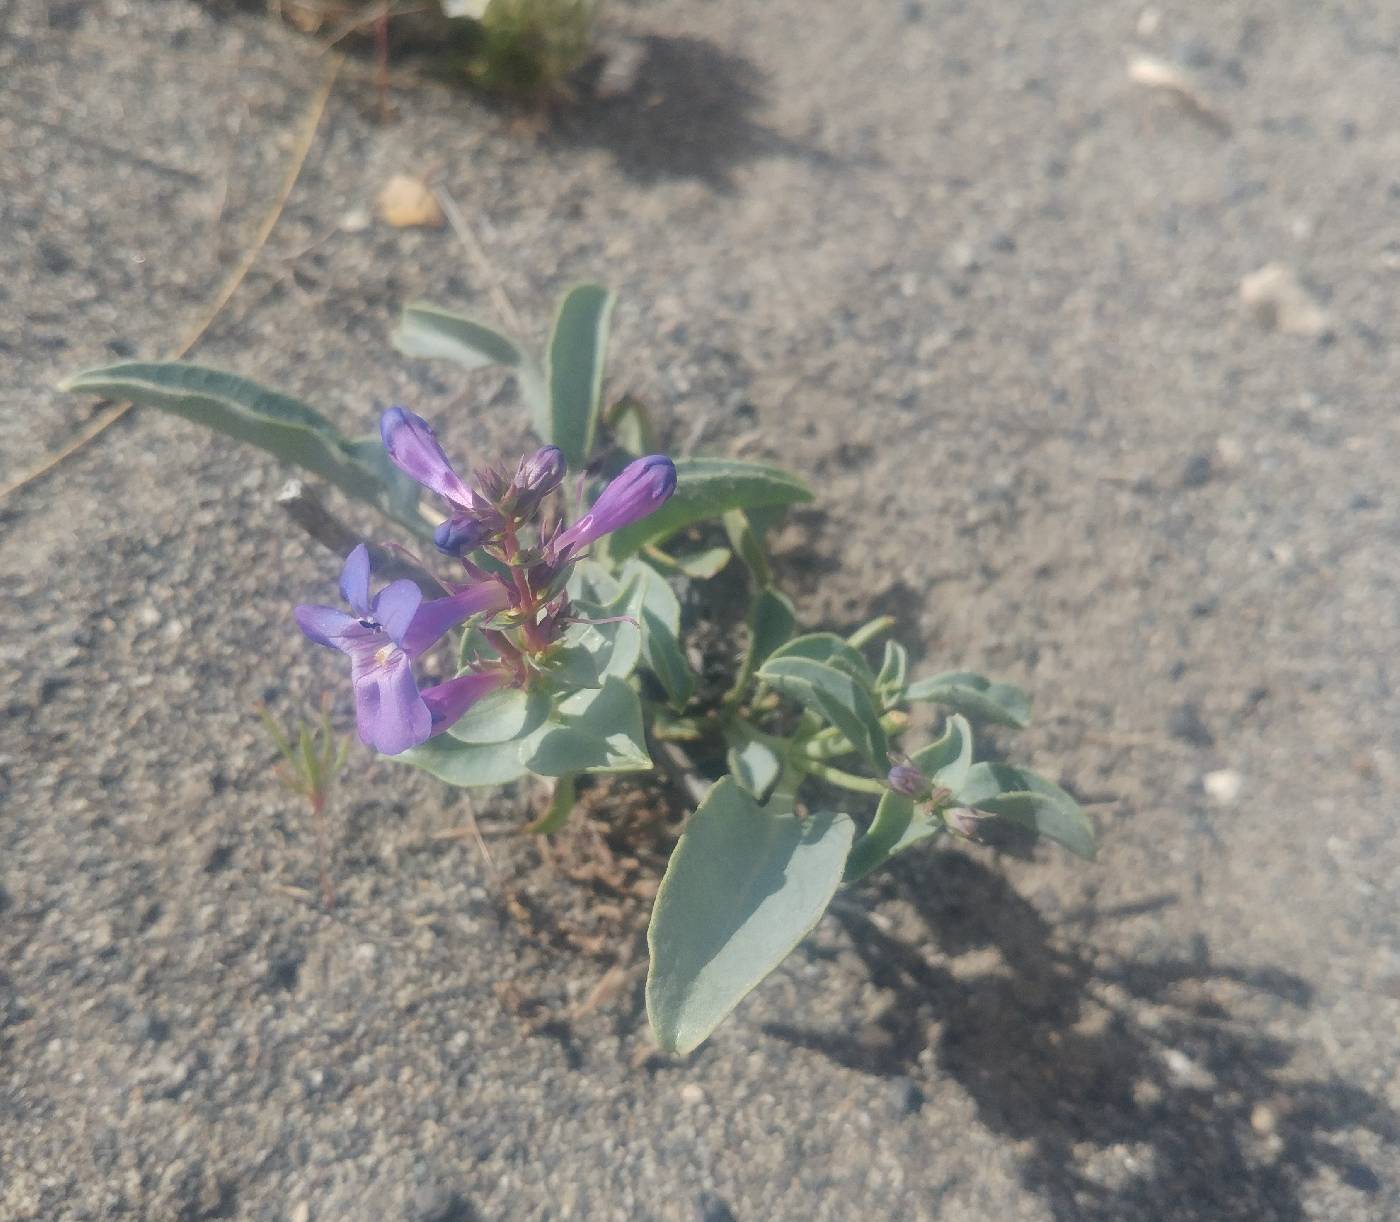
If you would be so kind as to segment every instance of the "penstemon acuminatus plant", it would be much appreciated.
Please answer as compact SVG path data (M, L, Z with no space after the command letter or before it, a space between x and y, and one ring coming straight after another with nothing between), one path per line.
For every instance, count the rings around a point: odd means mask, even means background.
M1068 792L1026 769L974 758L973 723L1026 726L1030 701L1019 688L960 670L911 679L907 650L887 636L893 621L881 617L848 635L799 629L793 605L776 587L763 536L784 507L812 499L801 480L767 464L661 455L647 410L627 397L603 410L603 366L612 296L586 284L565 295L542 360L516 339L429 305L406 308L395 342L407 355L512 369L543 445L509 472L487 468L466 479L452 466L428 422L401 407L383 413L379 439L350 439L313 408L234 376L184 363L124 363L78 375L66 387L162 408L260 446L368 503L449 559L452 577L434 578L422 560L374 593L369 547L347 549L339 587L347 609L310 604L295 609L296 622L310 639L348 655L360 738L372 748L457 786L498 786L534 775L553 783L553 798L526 830L547 834L565 824L582 777L650 770L656 750L723 762L706 776L688 776L699 799L664 873L649 925L648 1015L661 1047L683 1053L695 1048L816 924L836 893L914 846L946 836L973 837L982 821L999 816L1092 858L1093 826ZM732 683L702 684L682 643L705 600L693 596L736 556L747 572L750 597ZM909 706L921 701L947 710L939 738L921 747L903 746ZM422 687L416 671L440 640L460 632L448 677ZM439 498L437 511L420 504L420 486ZM568 473L577 476L577 500L566 493ZM375 552L397 563L403 549Z

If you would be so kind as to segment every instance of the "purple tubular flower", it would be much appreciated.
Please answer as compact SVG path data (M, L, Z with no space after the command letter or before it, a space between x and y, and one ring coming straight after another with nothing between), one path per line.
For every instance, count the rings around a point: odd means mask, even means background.
M350 553L341 572L340 589L353 614L332 607L301 605L293 612L300 628L314 642L340 651L350 657L352 683L355 693L357 726L362 742L385 754L396 755L424 741L435 731L434 711L419 691L412 669L412 661L457 623L482 610L499 609L509 600L505 590L494 582L465 588L448 597L424 603L419 588L409 580L393 581L371 599L369 591L370 566L367 548L362 543ZM458 708L459 697L438 699L446 713ZM470 700L455 715L464 712Z
M427 421L402 407L393 407L383 414L380 424L381 439L392 462L418 483L446 499L455 508L452 516L435 529L434 541L439 550L457 557L478 547L500 528L501 522L493 507L469 487L452 468L433 430Z
M472 585L464 586L448 596L422 603L404 636L402 646L413 660L422 655L448 631L475 614L500 611L511 605L512 597L506 587L495 579Z
M673 462L664 455L651 455L633 461L607 485L588 513L555 538L549 546L555 560L566 559L599 538L646 517L666 502L675 491L677 475Z
M432 721L431 736L443 732L460 719L475 702L504 683L507 677L502 671L467 672L421 692L422 698L429 709Z
M453 469L443 451L434 431L427 421L402 407L392 407L383 414L380 425L381 438L391 460L415 481L462 508L475 508L473 494Z

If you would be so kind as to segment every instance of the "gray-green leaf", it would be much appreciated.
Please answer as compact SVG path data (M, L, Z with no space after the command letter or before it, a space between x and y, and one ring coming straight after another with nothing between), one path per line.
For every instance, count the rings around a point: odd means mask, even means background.
M924 809L917 809L912 799L893 791L887 791L881 800L869 830L855 843L845 868L844 881L853 882L864 877L894 856L921 841L937 835L943 830L942 819L933 819Z
M957 795L966 782L968 772L972 764L973 738L971 727L963 716L955 714L948 717L943 736L916 753L912 758L914 763L935 786L946 788Z
M89 393L157 408L264 449L283 461L318 475L353 497L368 502L415 531L422 532L425 524L405 507L417 504L417 492L407 477L383 460L382 449L366 447L363 442L345 437L332 422L302 402L232 374L185 362L126 362L77 374L61 385L63 389L77 393Z
M413 303L403 309L399 327L392 337L394 345L408 356L449 360L468 370L499 364L511 368L519 381L522 395L536 423L536 431L544 435L542 425L547 422L548 410L544 373L538 361L516 340L468 317L424 303Z
M519 779L528 771L521 757L521 744L513 741L488 744L463 743L449 734L442 734L394 758L422 769L451 785L464 787L495 786Z
M771 654L771 660L789 657L801 657L824 663L848 674L868 690L873 690L876 678L863 656L839 636L828 632L815 632L796 637L784 644Z
M795 611L789 599L780 592L764 589L755 596L749 615L750 645L746 664L751 668L759 667L790 637L796 622Z
M972 718L1024 729L1030 722L1030 700L1024 690L1012 684L993 682L974 672L948 672L911 683L905 694L905 700L912 702L923 701L941 704Z
M772 657L758 672L759 679L798 702L836 727L876 771L882 774L888 769L888 747L886 737L870 695L863 685L844 671L810 659L801 657Z
M783 761L771 745L762 739L744 734L741 730L732 730L725 735L730 744L727 754L728 770L739 785L760 803L767 802L782 772Z
M534 743L534 750L525 759L530 770L545 776L560 776L584 772L614 772L646 770L652 766L645 743L640 702L635 692L621 679L609 676L599 689L577 692L560 702L556 722L548 722L527 744Z
M738 1003L791 952L821 918L839 883L855 830L850 818L841 814L814 814L805 819L768 813L727 777L717 783L691 819L669 863L656 899L649 930L650 966L646 989L648 1019L663 1049L687 1054L705 1040Z
M658 542L684 528L699 522L720 517L729 510L765 506L780 506L812 500L812 492L798 478L776 467L736 460L715 458L691 458L676 460L677 484L674 494L660 509L638 522L610 536L609 547L612 554L620 558L632 554L648 543Z
M550 710L549 696L536 685L527 691L517 688L505 688L489 693L476 702L446 733L460 742L482 744L510 742L523 738L534 731L545 720Z
M1070 794L1054 783L1028 770L1000 763L982 762L972 766L955 792L959 805L1003 815L1056 842L1080 857L1092 860L1096 854L1095 832L1088 816Z
M580 471L586 466L593 444L601 403L601 393L610 317L614 301L613 294L599 285L585 284L574 287L561 302L549 343L546 359L549 411L547 430L539 430L544 440L559 447L572 470Z

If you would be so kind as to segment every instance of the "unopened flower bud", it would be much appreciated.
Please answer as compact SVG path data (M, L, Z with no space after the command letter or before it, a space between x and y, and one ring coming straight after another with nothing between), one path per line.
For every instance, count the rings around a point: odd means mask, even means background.
M557 537L551 545L555 558L566 558L601 537L646 517L666 502L675 491L677 475L674 463L664 455L651 455L633 461L609 483L588 513Z
M509 490L510 503L517 518L528 518L538 507L543 499L560 485L566 473L567 465L562 451L556 446L545 446L521 461Z
M477 517L465 514L458 514L438 525L434 532L434 542L439 551L451 556L461 556L476 549L494 533L490 526Z
M984 820L990 817L987 813L968 808L958 807L949 807L942 812L946 826L954 833L965 838L975 839L978 825Z
M890 769L887 779L888 786L896 792L915 800L926 797L930 791L930 782L917 767L909 763L899 763Z
M564 477L567 467L565 458L560 448L551 445L542 447L532 455L522 461L513 482L518 490L544 494L559 486Z

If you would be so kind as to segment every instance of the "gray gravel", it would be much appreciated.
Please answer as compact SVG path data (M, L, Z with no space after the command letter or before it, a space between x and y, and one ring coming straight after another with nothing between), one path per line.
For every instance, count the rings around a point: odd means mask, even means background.
M196 355L301 394L356 429L394 400L441 419L455 449L490 458L521 445L520 417L499 379L403 361L386 341L398 305L416 296L487 311L486 289L447 233L346 227L392 173L440 166L523 314L540 328L570 282L602 277L620 288L611 380L661 407L705 449L776 457L814 476L822 502L785 531L783 564L811 621L842 627L881 611L899 613L924 667L967 665L1025 682L1037 697L1037 726L1007 747L1091 801L1105 850L1092 868L1018 845L925 854L845 900L802 950L687 1064L653 1060L632 997L534 1033L505 999L523 989L563 1009L592 990L603 966L525 937L471 840L433 837L466 821L464 796L361 754L336 809L338 909L319 911L311 829L273 779L254 703L290 717L339 675L289 628L289 605L330 592L336 563L278 520L274 465L180 423L138 411L39 484L0 503L0 661L0 1218L560 1218L1373 1219L1400 1211L1397 892L1400 376L1400 9L1360 4L807 4L803 2L612 5L612 22L650 41L635 96L583 107L537 141L441 86L401 86L398 122L380 127L365 69L349 68L269 249ZM52 389L62 373L122 356L162 354L200 312L266 210L321 65L304 39L252 14L221 19L184 0L12 0L0 13L0 483L26 469L84 425L93 406ZM1320 339L1279 334L1238 305L1240 279L1272 261L1292 267L1333 321ZM1139 49L1188 69L1229 132L1126 76ZM539 879L538 849L509 835L491 841L506 877ZM476 802L488 831L521 821L522 794ZM560 911L588 903L561 885Z

